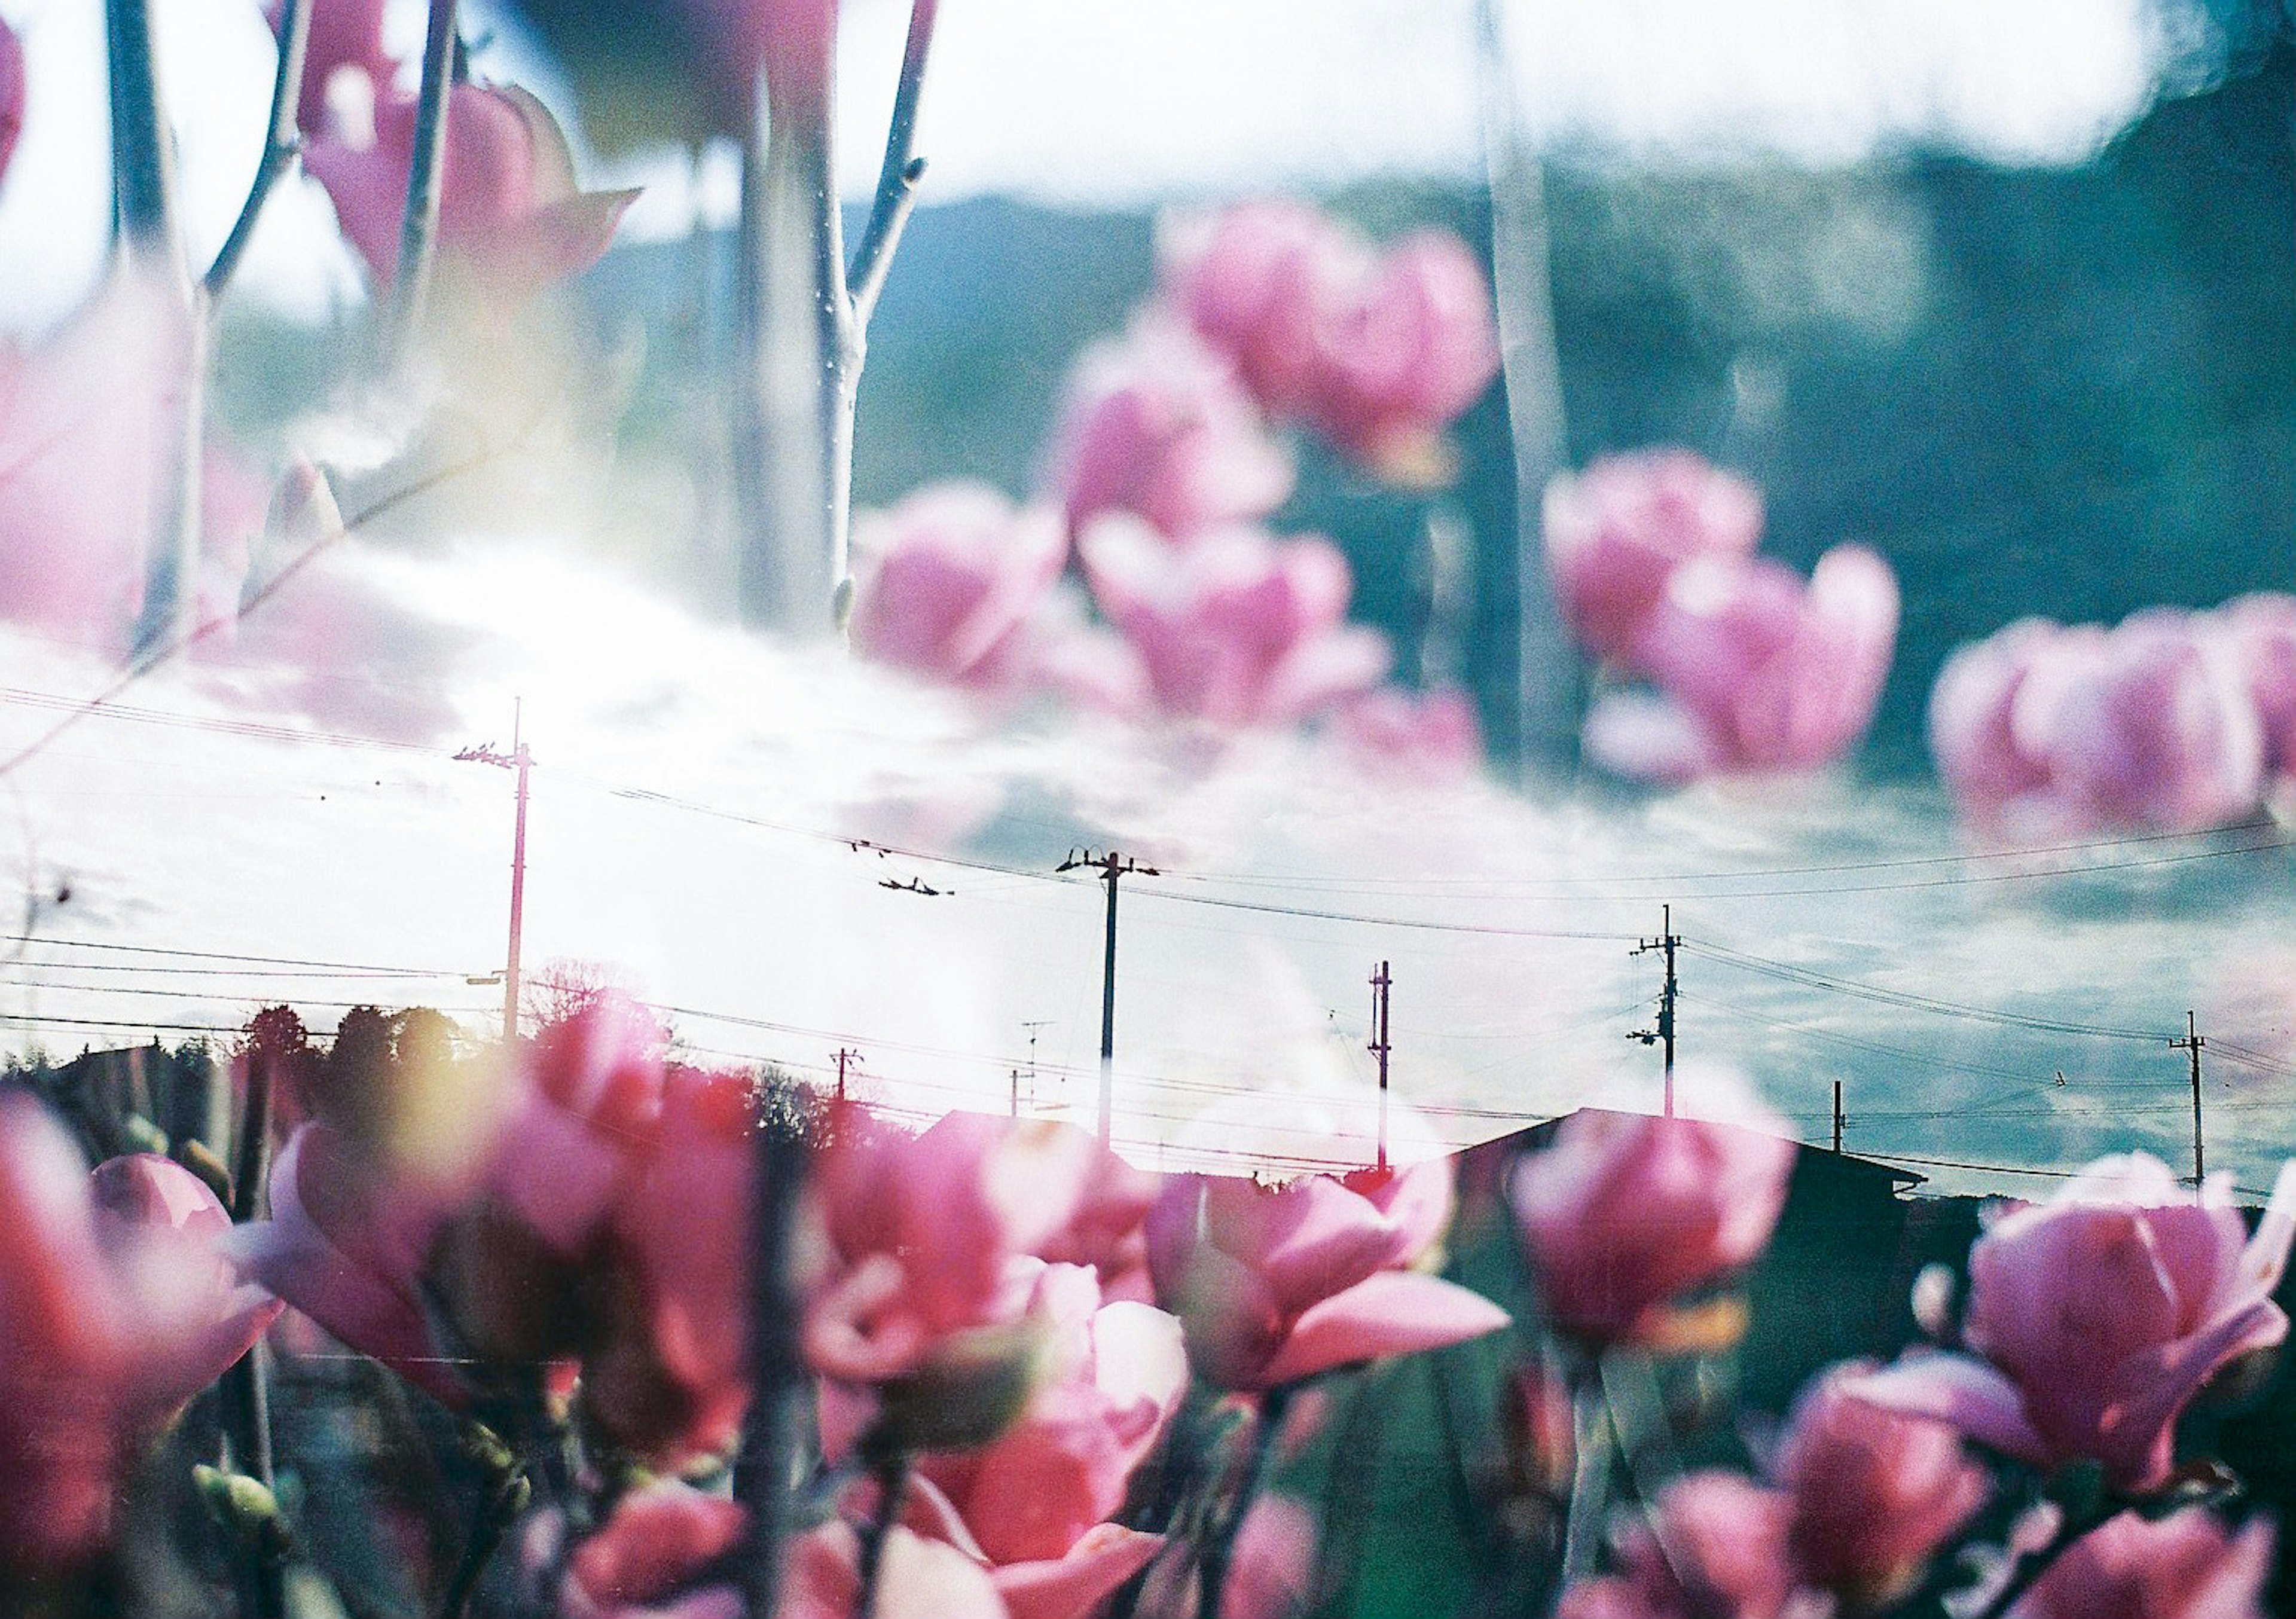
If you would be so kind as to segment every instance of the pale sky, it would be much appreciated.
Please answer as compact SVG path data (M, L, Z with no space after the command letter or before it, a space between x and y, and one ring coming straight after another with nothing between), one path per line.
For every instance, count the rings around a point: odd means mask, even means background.
M1378 174L1463 176L1477 171L1472 0L1163 0L1147 6L1102 0L952 0L943 7L920 137L931 166L927 203L999 192L1078 207L1126 206L1279 186L1321 190ZM1677 164L1727 162L1762 153L1831 164L1924 139L2011 163L2078 161L2144 109L2173 45L2144 0L1511 0L1508 40L1526 122L1551 149ZM31 77L27 130L0 199L0 323L53 320L83 289L101 254L104 213L101 8L91 0L0 0L0 13L22 33ZM181 134L186 210L195 246L209 252L228 227L259 149L271 71L271 46L254 0L172 0L160 9L165 80ZM252 293L306 312L359 293L317 189L299 183L275 203L244 279ZM852 0L843 40L841 148L849 192L872 181L907 10L892 0ZM647 186L624 228L634 236L682 233L694 217L729 218L735 188L729 154L718 151L695 177L684 156L667 152L592 168L594 184ZM548 70L499 28L478 70L558 96ZM387 42L412 57L420 46L422 0L396 0ZM472 0L471 33L488 31L489 8Z

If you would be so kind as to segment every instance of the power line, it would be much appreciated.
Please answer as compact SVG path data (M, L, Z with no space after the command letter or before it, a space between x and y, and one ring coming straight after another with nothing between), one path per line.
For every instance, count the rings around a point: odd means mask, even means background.
M1685 942L1685 948L1720 963L1817 989L1866 999L1910 1010L2051 1033L2157 1043L2169 1037L2161 1033L2049 1018L1975 1006L1910 992L1897 991L1693 939Z

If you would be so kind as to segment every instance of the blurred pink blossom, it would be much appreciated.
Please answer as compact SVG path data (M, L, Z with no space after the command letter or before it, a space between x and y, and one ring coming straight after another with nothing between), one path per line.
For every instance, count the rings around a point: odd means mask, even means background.
M109 1533L114 1489L138 1449L155 1436L183 1404L239 1359L280 1312L278 1303L239 1280L216 1243L231 1222L212 1192L186 1169L154 1154L111 1159L90 1175L68 1134L28 1092L0 1092L0 1467L10 1482L0 1494L0 1565L37 1571L73 1563L96 1549Z
M988 486L959 482L934 486L915 493L889 511L865 515L856 526L857 588L850 634L855 650L873 661L984 690L1009 689L1028 675L1030 620L1045 604L1067 557L1059 514L1043 508L1019 508Z
M1795 1150L1784 1121L1741 1091L1729 1099L1735 1124L1583 1109L1562 1121L1549 1149L1522 1157L1510 1185L1516 1222L1548 1317L1558 1328L1590 1345L1663 1344L1683 1319L1677 1303L1684 1296L1750 1263L1767 1245L1783 1205Z
M2296 787L2296 596L2283 593L2260 593L2237 599L2212 616L2227 636L2239 666L2244 674L2263 728L2266 776L2284 793Z
M1873 721L1894 650L1899 604L1895 577L1882 559L1861 547L1843 546L1821 557L1807 586L1787 568L1762 560L1702 560L1678 568L1636 630L1627 661L1656 683L1657 695L1616 692L1599 699L1587 722L1589 752L1621 774L1679 782L1710 775L1814 769L1838 757L1859 739Z
M826 1245L818 1273L811 1282L803 1337L808 1359L822 1375L857 1384L873 1384L915 1371L953 1335L1019 1314L1029 1300L1006 1288L1007 1261L1066 1228L1087 1197L1100 1162L1098 1142L1076 1126L952 1112L916 1137L882 1124L853 1104L834 1111L808 1190Z
M734 1551L744 1533L746 1514L740 1503L667 1479L622 1495L606 1523L576 1547L569 1559L558 1611L560 1619L742 1619L742 1594L730 1583L696 1584L700 1572Z
M1702 558L1732 560L1751 557L1760 537L1764 517L1761 497L1755 487L1685 450L1660 449L1601 457L1578 475L1557 475L1545 493L1543 524L1548 566L1562 616L1589 651L1600 658L1623 660L1677 568Z
M2113 630L2028 618L1955 652L1939 674L1930 700L1929 733L1939 774L1979 838L2012 846L2103 831L2197 831L2238 820L2253 812L2262 791L2266 740L2249 674L2216 623L2177 609L2158 609L2135 615Z
M2010 1610L2011 1619L2265 1619L2264 1588L2272 1568L2273 1527L2267 1519L2255 1518L2235 1534L2206 1509L2192 1509L2151 1521L2133 1511L2117 1516L2075 1541Z
M1094 1526L1112 1519L1124 1504L1132 1473L1152 1450L1186 1390L1188 1371L1178 1321L1144 1304L1103 1301L1091 1271L1070 1265L1048 1265L1039 1269L1031 1308L1047 1317L1046 1363L1020 1419L997 1439L977 1450L938 1453L923 1460L919 1471L947 1495L986 1557L998 1566L1062 1558Z
M1453 473L1440 436L1483 393L1498 372L1499 354L1490 287L1480 264L1458 237L1431 231L1407 238L1389 250L1372 282L1324 338L1325 361L1306 412L1309 421L1349 455L1393 482L1426 485L1447 484Z
M0 617L76 641L123 650L144 602L147 544L189 350L185 329L166 298L130 276L114 279L59 330L37 344L18 349L0 341ZM208 540L194 588L202 623L235 612L246 561L248 515L238 463L210 454L202 487Z
M1119 340L1087 350L1074 368L1053 441L1050 482L1062 498L1071 535L1104 510L1131 511L1177 541L1207 527L1265 517L1290 494L1294 474L1291 455L1269 437L1254 402L1237 381L1227 362L1185 328L1166 322L1148 322Z
M420 1289L430 1238L446 1210L439 1194L407 1182L391 1187L340 1128L320 1119L297 1128L272 1170L269 1218L231 1233L230 1250L249 1273L345 1345L387 1364L451 1407L466 1407L474 1395L450 1357L433 1342Z
M2161 1161L2141 1153L2097 1159L2046 1204L2021 1207L1995 1222L1972 1246L1964 1340L1972 1354L1918 1353L1847 1385L1847 1393L1893 1409L1948 1422L1980 1443L2046 1468L2084 1457L2102 1461L2108 1484L2127 1492L2155 1489L2172 1471L2175 1419L2201 1386L2232 1360L2284 1339L2288 1319L2271 1299L2296 1232L2296 1164L2284 1168L2262 1222L2251 1239L2223 1177L2191 1193Z
M1220 212L1181 221L1168 233L1161 274L1168 295L1199 333L1232 359L1250 389L1276 415L1300 415L1312 405L1325 363L1325 333L1345 317L1359 290L1375 272L1370 246L1348 228L1311 206L1272 198L1239 204Z
M389 87L398 66L381 46L382 20L388 0L303 0L311 15L297 122L308 135L322 135L328 132L329 88L337 72L348 68L363 73L374 91ZM264 11L275 34L280 29L283 0L268 0Z
M22 127L26 101L26 78L24 59L20 41L4 20L0 20L0 180L4 180L10 159Z
M1190 1362L1206 1382L1232 1390L1263 1391L1347 1363L1450 1345L1496 1330L1510 1320L1499 1307L1468 1289L1405 1268L1428 1252L1451 1212L1448 1160L1430 1160L1359 1191L1328 1175L1311 1175L1275 1187L1234 1176L1173 1176L1148 1222L1150 1263L1160 1301L1182 1318Z
M1335 547L1319 536L1278 541L1256 527L1226 527L1206 532L1177 551L1140 519L1112 513L1096 521L1084 536L1081 550L1095 598L1142 660L1147 689L1164 713L1234 727L1290 724L1377 682L1390 660L1390 650L1377 632L1344 623L1351 582L1348 563Z
M1834 1610L1830 1599L1798 1587L1787 1539L1792 1508L1788 1497L1732 1473L1704 1470L1678 1477L1661 1490L1654 1505L1654 1525L1630 1528L1620 1544L1620 1574L1581 1582L1565 1592L1556 1619L1826 1619Z
M1147 1272L1146 1217L1161 1190L1161 1176L1133 1166L1106 1147L1098 1148L1098 1165L1089 1177L1084 1198L1064 1224L1035 1244L1032 1252L1049 1262L1094 1267L1104 1301L1152 1302L1152 1285Z
M399 1095L373 1118L362 1116L356 1097L319 1096L317 1119L295 1132L273 1175L271 1220L236 1231L232 1242L250 1271L346 1344L390 1365L451 1406L468 1406L485 1387L489 1366L582 1363L584 1404L602 1431L634 1453L667 1467L726 1449L735 1436L744 1394L739 1258L745 1216L749 1089L746 1078L668 1064L663 1034L643 1007L609 993L541 1032L507 1072L451 1063L392 1075Z
M1440 483L1450 476L1440 438L1447 429L1484 391L1498 369L1497 340L1488 281L1473 254L1455 235L1433 231L1414 233L1382 254L1352 228L1303 204L1261 200L1177 225L1168 234L1162 274L1167 295L1200 333L1233 359L1242 379L1273 414L1303 420L1377 475L1404 483Z
M1331 724L1343 753L1367 775L1428 788L1454 788L1474 778L1482 762L1481 732L1472 701L1463 691L1448 686L1416 694L1394 686L1382 686L1343 704L1333 711Z
M1222 1619L1293 1619L1307 1609L1314 1578L1317 1536L1314 1515L1294 1498L1272 1491L1260 1493L1247 1509L1236 1533L1221 1604Z
M630 1451L671 1464L731 1452L747 1402L745 1255L751 1205L751 1136L755 1127L750 1079L739 1072L697 1070L678 1064L664 1074L659 1114L612 1211L611 1289L604 1313L603 1340L586 1360L582 1400L601 1430Z
M1862 1607L1884 1607L1915 1582L1931 1555L1971 1517L1988 1495L1987 1475L1964 1452L1958 1435L1950 1427L1874 1406L1850 1393L1849 1382L1876 1369L1872 1362L1852 1361L1829 1369L1800 1394L1768 1471L1792 1499L1790 1540L1799 1569L1808 1582L1849 1597Z
M437 241L442 263L461 271L489 296L518 298L581 271L602 256L635 192L583 192L578 185L570 148L556 121L538 100L519 87L463 82L453 86L448 102ZM339 127L308 142L304 164L332 198L344 234L367 264L377 287L388 287L396 273L416 120L416 98L409 94L384 92L376 102L371 141Z

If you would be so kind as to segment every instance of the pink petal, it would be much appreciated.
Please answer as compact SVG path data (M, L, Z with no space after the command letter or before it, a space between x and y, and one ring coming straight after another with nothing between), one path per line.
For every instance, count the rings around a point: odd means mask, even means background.
M2011 1456L2042 1464L2054 1460L2049 1447L2026 1417L2021 1392L2005 1375L1983 1361L1956 1354L1924 1354L1907 1358L1878 1371L1843 1380L1842 1393L1888 1409L1945 1422L1979 1442Z
M1374 1358L1441 1347L1486 1335L1511 1325L1511 1316L1494 1303L1459 1285L1412 1272L1382 1271L1303 1313L1265 1373L1264 1383L1270 1386L1296 1380L1332 1368Z
M1104 1523L1089 1531L1059 1560L1015 1563L990 1570L990 1578L1013 1619L1081 1619L1154 1558L1164 1543L1163 1537Z

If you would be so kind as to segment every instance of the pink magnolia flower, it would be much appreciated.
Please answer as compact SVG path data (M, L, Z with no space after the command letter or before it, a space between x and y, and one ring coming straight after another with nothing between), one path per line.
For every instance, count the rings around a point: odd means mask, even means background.
M230 1219L211 1192L184 1168L152 1154L110 1160L90 1176L69 1136L28 1093L0 1092L0 1464L11 1484L0 1495L0 1563L35 1571L73 1564L108 1537L115 1487L138 1449L159 1433L177 1409L242 1356L280 1311L275 1300L239 1282L216 1245Z
M1041 508L1019 508L986 485L958 482L920 490L888 512L866 514L857 522L855 544L859 569L850 634L855 650L873 661L981 689L1009 688L1026 670L1030 620L1043 606L1066 560L1067 546L1058 514Z
M1411 237L1391 249L1352 307L1324 336L1324 360L1306 411L1308 419L1339 447L1374 470L1398 482L1440 484L1451 477L1440 436L1488 388L1499 369L1498 344L1489 283L1478 259L1457 237L1430 231Z
M299 127L310 135L327 132L330 85L338 72L348 68L365 75L371 90L389 86L397 70L397 62L384 51L381 38L387 0L303 0L311 15L297 119ZM283 0L269 0L264 10L275 34L280 29Z
M1296 416L1311 407L1325 366L1325 332L1345 318L1361 287L1374 274L1370 247L1351 231L1312 207L1279 199L1242 203L1217 214L1180 223L1164 243L1162 279L1170 299L1204 338L1231 358L1250 388L1274 413Z
M2265 767L2267 777L2284 786L2296 782L2296 596L2282 593L2260 593L2237 599L2211 617L2228 639L2238 666L2243 671L2264 731Z
M1377 632L1344 623L1351 581L1347 563L1337 549L1320 536L1277 542L1260 530L1236 527L1208 531L1177 551L1142 521L1113 513L1096 521L1084 536L1081 550L1095 598L1139 656L1152 697L1166 713L1232 727L1292 724L1375 683L1390 662L1389 648Z
M2262 787L2266 738L2248 676L2231 644L2208 623L2175 609L2137 613L2112 631L2026 619L1952 655L1931 692L1928 731L1939 776L1980 837L2008 843L2045 840L2102 830L2194 831L2238 820L2255 809Z
M1208 527L1262 518L1282 503L1292 487L1294 470L1289 453L1269 437L1256 406L1224 359L1184 327L1152 321L1119 340L1087 350L1074 370L1054 438L1050 481L1062 498L1071 535L1104 510L1131 511L1178 541Z
M1787 1540L1792 1509L1788 1496L1733 1474L1710 1470L1685 1475L1663 1488L1655 1505L1656 1525L1632 1529L1620 1544L1620 1574L1581 1582L1564 1593L1557 1619L1825 1619L1833 1610L1830 1599L1800 1588Z
M343 1342L390 1365L454 1407L472 1402L487 1374L459 1363L470 1353L490 1365L585 1364L584 1402L603 1431L633 1451L668 1466L727 1447L742 1414L742 1254L749 1099L745 1079L666 1065L660 1029L634 1002L609 994L542 1034L507 1075L395 1075L401 1091L446 1099L425 1111L452 1119L447 1137L355 1116L348 1099L319 1097L319 1119L297 1130L274 1173L272 1218L233 1238L247 1268Z
M2234 1534L2210 1513L2195 1508L2151 1522L2134 1511L2119 1515L2074 1542L2011 1609L2011 1619L2264 1619L2263 1588L2271 1572L2273 1533L2269 1521L2257 1517Z
M1229 356L1245 382L1273 413L1305 421L1377 474L1407 482L1440 481L1447 473L1439 443L1442 431L1481 394L1497 371L1497 344L1488 283L1474 256L1454 235L1421 232L1382 255L1353 230L1307 206L1272 200L1246 203L1172 231L1162 271L1168 295L1206 339Z
M437 241L442 262L457 268L491 297L520 298L583 270L603 254L636 192L579 192L565 135L543 104L521 88L465 82L454 86L448 103ZM340 127L309 142L305 166L331 195L344 234L366 262L378 287L387 287L395 276L416 119L416 99L409 94L382 93L376 104L371 140L359 141Z
M1066 1228L1086 1198L1099 1161L1097 1141L1074 1125L953 1112L914 1138L881 1124L856 1104L835 1111L808 1188L824 1240L824 1261L810 1288L803 1340L809 1361L823 1376L869 1385L916 1371L952 1335L1019 1315L1029 1301L1006 1287L1007 1261Z
M1365 774L1426 788L1454 788L1473 778L1481 765L1482 746L1480 728L1472 699L1457 688L1445 687L1416 694L1385 685L1335 708L1330 724L1344 754Z
M1809 1583L1856 1597L1866 1607L1884 1606L1913 1583L1928 1558L1974 1513L1988 1495L1987 1475L1964 1454L1956 1433L1943 1424L1902 1415L1857 1398L1849 1385L1876 1369L1871 1362L1849 1362L1831 1369L1804 1390L1796 1403L1768 1473L1792 1498L1791 1542L1798 1566Z
M1742 1124L1584 1110L1562 1121L1550 1149L1521 1158L1511 1181L1515 1221L1549 1317L1558 1328L1594 1345L1664 1343L1685 1321L1677 1300L1753 1261L1769 1239L1784 1198L1795 1150L1784 1122L1742 1092L1730 1100Z
M2141 1153L2098 1159L2045 1204L2021 1207L1996 1222L1972 1246L1964 1340L1972 1354L1917 1354L1848 1385L1848 1393L1893 1409L1948 1422L1980 1443L2046 1468L2081 1457L2099 1460L2112 1487L2138 1492L2157 1487L2172 1471L2174 1425L2184 1406L2217 1371L2240 1355L2282 1341L2288 1319L2271 1299L2296 1232L2296 1165L2284 1168L2262 1223L2251 1239L2224 1178L2190 1193L2161 1161Z
M15 143L21 131L26 99L26 77L21 42L4 20L0 20L0 179L4 179Z
M1557 475L1545 493L1543 525L1549 568L1562 613L1589 652L1605 659L1624 659L1677 569L1699 558L1730 560L1751 556L1764 526L1761 495L1754 487L1685 450L1660 449L1600 457L1578 475Z
M1263 1391L1354 1361L1443 1346L1499 1329L1511 1319L1497 1305L1462 1287L1403 1268L1427 1252L1450 1209L1449 1161L1433 1160L1395 1174L1388 1183L1362 1192L1324 1174L1269 1187L1247 1179L1200 1175L1173 1176L1148 1221L1150 1263L1159 1300L1182 1318L1190 1363L1207 1382L1232 1390Z
M1814 769L1842 755L1870 726L1892 658L1899 600L1893 575L1882 559L1862 548L1845 545L1821 557L1806 587L1789 569L1764 560L1702 560L1678 568L1636 630L1628 661L1658 685L1657 697L1614 693L1599 699L1587 721L1587 744L1596 757L1626 774L1675 782L1710 775Z

